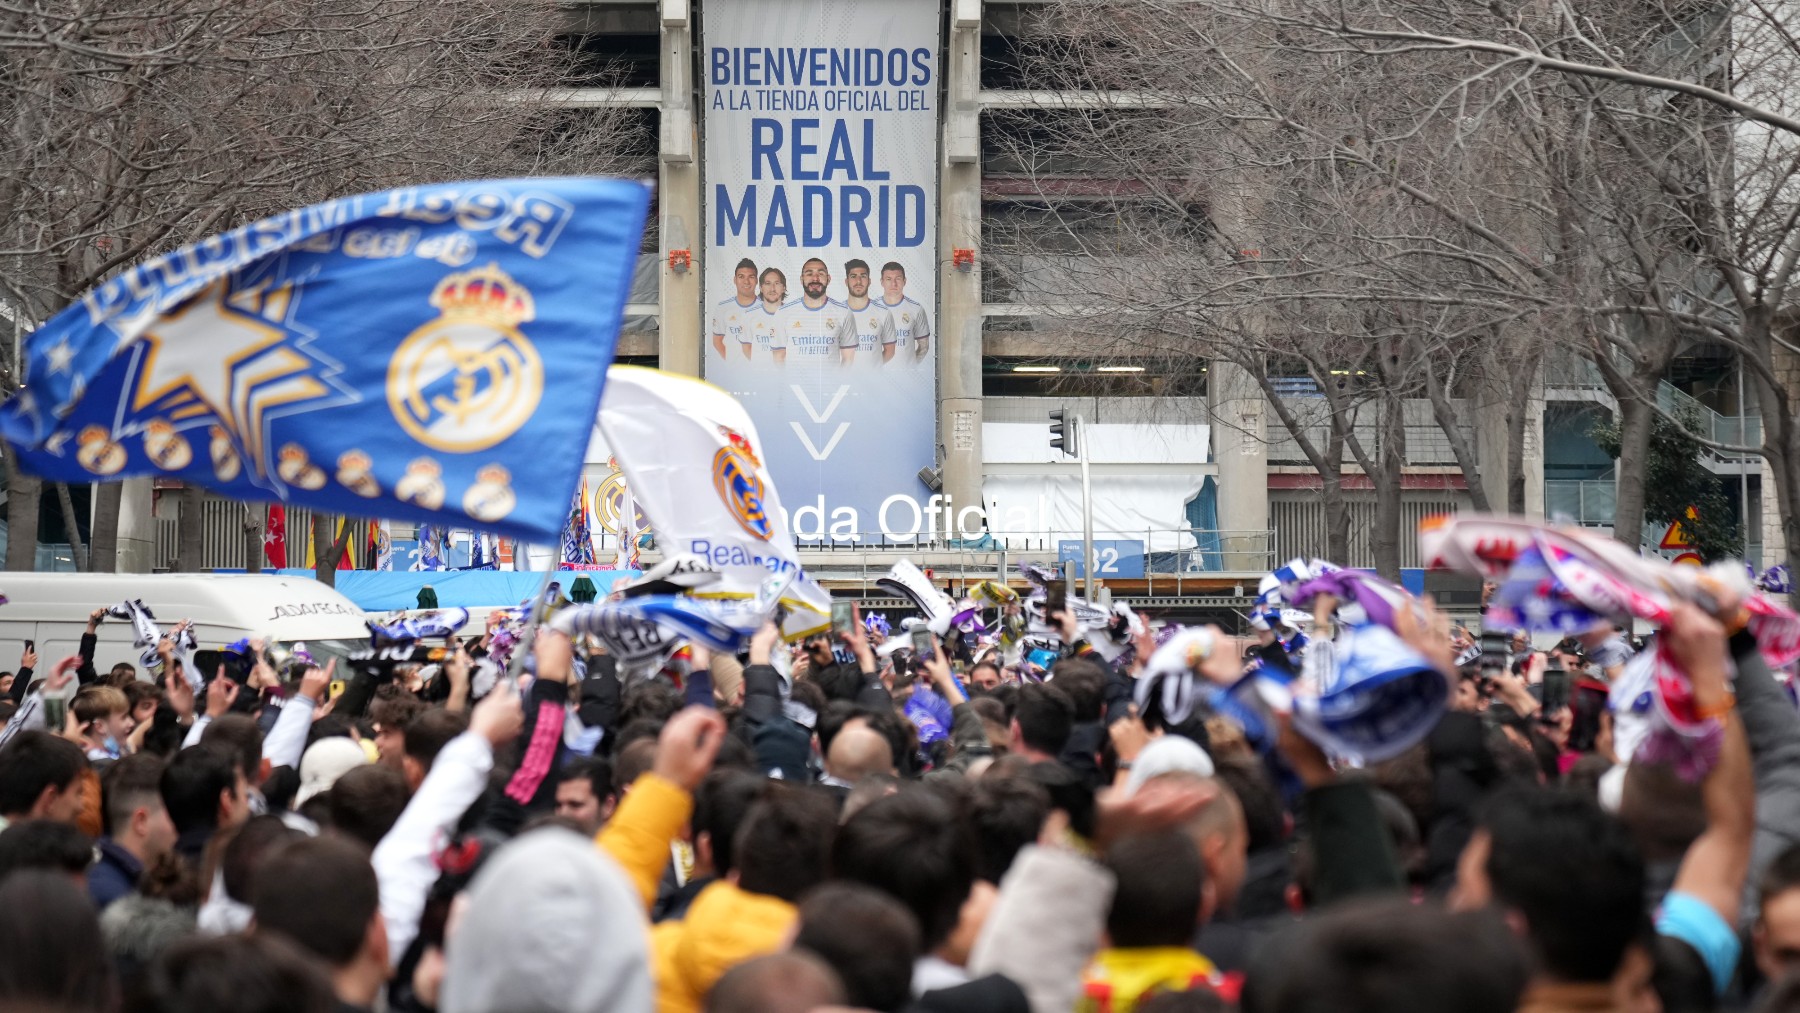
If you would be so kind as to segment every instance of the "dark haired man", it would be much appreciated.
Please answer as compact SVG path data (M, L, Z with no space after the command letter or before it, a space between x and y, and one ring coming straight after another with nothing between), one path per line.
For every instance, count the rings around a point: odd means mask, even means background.
M73 824L82 809L81 775L89 767L81 749L73 743L44 731L27 730L17 733L0 752L0 830L12 821L27 819L51 819Z
M748 313L757 307L757 269L754 261L746 257L738 262L733 272L734 296L722 301L715 307L712 317L710 331L714 348L722 361L729 356L728 348L741 346L746 359L750 356L752 341L746 325Z
M370 1010L389 975L387 930L380 914L378 881L364 848L346 839L328 836L302 840L282 847L266 859L258 873L251 897L256 933L277 933L311 953L327 966L341 1010Z
M560 768L555 793L555 812L557 816L574 820L585 834L593 836L612 814L617 803L617 793L614 788L612 764L603 758L583 757L568 762Z
M1021 688L1011 721L1009 751L1033 762L1055 762L1067 744L1073 729L1074 707L1068 696L1062 690L1046 684L1030 684Z

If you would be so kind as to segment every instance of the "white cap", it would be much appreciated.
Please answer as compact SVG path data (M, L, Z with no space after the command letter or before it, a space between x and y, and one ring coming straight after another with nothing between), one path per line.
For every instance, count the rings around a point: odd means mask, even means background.
M1202 777L1212 777L1215 772L1214 764L1207 752L1191 739L1176 734L1165 734L1146 745L1132 763L1126 786L1126 794L1134 794L1150 779L1169 773L1182 772Z
M368 762L367 754L355 740L344 736L332 736L321 739L306 749L300 764L301 783L294 801L296 807L302 805L318 794L331 788L338 778L349 771Z

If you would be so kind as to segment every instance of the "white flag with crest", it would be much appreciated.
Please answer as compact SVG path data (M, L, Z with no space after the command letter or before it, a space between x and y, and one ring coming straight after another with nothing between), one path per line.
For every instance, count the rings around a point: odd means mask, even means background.
M689 552L715 566L722 579L704 590L702 597L752 598L772 573L794 571L799 575L781 600L789 611L782 630L790 639L829 627L830 595L802 572L776 489L763 462L762 443L742 406L726 391L694 378L640 367L610 367L600 413L600 426L636 501L645 514L664 553Z

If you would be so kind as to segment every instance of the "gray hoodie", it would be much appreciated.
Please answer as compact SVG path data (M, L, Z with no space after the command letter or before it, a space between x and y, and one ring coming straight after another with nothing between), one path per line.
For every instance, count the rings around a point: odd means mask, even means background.
M469 889L467 908L448 939L442 1013L638 1013L654 1009L647 924L641 901L621 870L589 840L562 828L548 827L525 834L501 849L477 876Z

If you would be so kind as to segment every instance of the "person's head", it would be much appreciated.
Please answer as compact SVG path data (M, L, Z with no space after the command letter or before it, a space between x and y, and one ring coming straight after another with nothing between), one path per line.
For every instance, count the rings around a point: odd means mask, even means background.
M1177 770L1151 778L1152 782L1194 786L1211 792L1214 796L1182 827L1197 848L1205 870L1206 884L1213 910L1221 913L1233 911L1247 874L1248 835L1243 808L1229 787L1218 778Z
M416 791L430 769L438 753L452 740L468 729L468 719L465 714L435 707L420 715L406 726L403 737L404 749L402 768L409 790Z
M694 794L694 804L690 821L697 866L722 877L736 870L735 840L752 807L762 795L766 779L759 774L743 770L724 770L714 769L700 784Z
M1765 869L1759 884L1759 910L1753 929L1754 956L1759 969L1768 980L1776 981L1800 971L1800 843L1789 847L1775 857Z
M974 885L979 854L973 831L961 812L928 788L914 788L874 800L840 826L831 851L832 876L878 888L906 905L920 924L922 949L930 952L946 941L958 923L963 905Z
M78 881L83 880L94 856L92 838L70 824L48 819L35 819L13 823L0 833L0 879L24 870L38 870L60 873Z
M918 924L906 907L881 891L855 883L829 882L808 893L799 906L799 925L793 946L815 954L833 968L845 986L846 1004L883 1013L898 1011L911 999L910 985L916 960L921 954Z
M1700 784L1684 779L1671 764L1636 760L1627 765L1619 798L1618 819L1627 830L1647 863L1677 863L1708 825Z
M299 771L299 785L293 803L296 808L304 806L315 798L327 792L348 772L369 764L367 755L362 746L352 739L339 735L322 738L309 745L302 756ZM388 770L397 776L401 774L399 766L382 764L382 768Z
M1113 946L1121 948L1188 947L1201 923L1209 916L1210 891L1204 891L1204 870L1193 839L1178 830L1127 836L1114 843L1104 855L1104 864L1117 883L1107 918L1107 932Z
M168 948L146 973L136 1008L144 1013L330 1013L335 1004L331 984L319 965L286 939L272 933L257 933L249 935L195 935Z
M201 744L180 751L164 770L160 787L165 806L178 834L201 830L213 830L236 825L247 819L249 812L246 788L236 757L217 746Z
M151 683L136 679L134 672L121 688L128 699L134 728L145 725L153 720L157 709L163 698L162 691Z
M245 714L229 713L209 722L200 740L201 745L218 747L232 753L248 787L258 786L267 775L267 766L262 757L263 734L255 719Z
M808 301L818 301L824 299L830 280L828 267L822 259L812 258L804 262L801 273L802 289Z
M1052 684L1067 695L1073 708L1073 720L1077 723L1089 723L1101 721L1103 714L1106 673L1098 664L1085 658L1073 657L1056 662L1051 669Z
M159 758L145 753L125 757L108 767L101 778L104 817L107 835L148 866L172 850L176 837L176 830L161 795L161 780L166 764Z
M845 263L845 278L846 290L850 296L859 300L867 297L870 289L872 278L869 266L863 259L851 259Z
M832 803L820 793L777 781L768 781L759 800L751 806L733 842L733 860L738 886L746 892L773 896L792 903L824 878L836 817Z
M1586 983L1609 981L1644 925L1645 872L1642 860L1622 826L1593 801L1567 792L1534 788L1509 788L1493 796L1481 810L1475 831L1459 858L1452 905L1464 911L1494 905L1522 920L1529 946L1540 972L1556 980Z
M767 308L778 308L785 300L787 283L784 272L774 267L764 268L759 278L759 284L761 297Z
M803 951L791 951L761 956L739 964L724 973L708 992L703 1010L707 1013L804 1013L844 1003L845 992L837 974L819 957Z
M1490 912L1448 913L1432 905L1418 905L1396 898L1350 902L1300 924L1291 946L1266 948L1251 966L1243 996L1243 1013L1436 1013L1453 1009L1461 1013L1511 1013L1518 1005L1528 979L1524 957L1505 925Z
M83 735L90 743L98 745L109 740L116 746L127 740L134 726L129 699L122 690L105 684L94 684L82 688L71 701L70 706Z
M741 302L749 300L754 295L757 282L757 269L754 261L749 258L741 258L734 269L733 280L736 297Z
M1002 777L984 779L976 783L970 813L980 846L980 859L976 874L979 879L997 885L1022 847L1037 841L1050 808L1049 796L1043 787L1025 778Z
M1021 687L1013 713L1010 731L1010 748L1012 752L1054 759L1065 746L1071 733L1074 719L1074 706L1063 691L1051 685L1034 683Z
M377 698L372 705L369 713L373 725L379 762L398 770L402 769L405 747L404 733L407 726L428 708L423 702L411 694L401 693L397 695Z
M361 764L349 770L336 780L325 796L331 829L372 850L397 821L409 801L409 792L404 776L391 768L373 764Z
M1282 845L1287 836L1287 822L1279 790L1261 763L1219 763L1215 769L1215 777L1227 787L1238 802L1244 815L1247 852L1255 852Z
M114 685L123 685L129 682L142 681L138 679L136 668L128 662L118 662L113 665L109 672L107 679L108 683Z
M96 913L86 891L65 873L39 869L22 871L0 878L0 954L0 1009L54 1010L60 1013L109 1013L117 1007L113 971Z
M219 852L219 875L227 895L235 900L246 903L253 897L267 860L285 846L306 837L301 831L289 826L278 815L253 816L241 825L215 839L225 842Z
M83 805L79 781L88 764L80 746L47 732L28 730L17 733L0 753L0 816L10 820L37 818L53 819L74 824Z
M638 740L620 748L614 758L616 790L621 798L641 776L651 770L655 762L656 742L654 738Z
M631 1013L653 1007L648 934L643 926L643 903L626 875L588 839L558 826L532 830L501 847L476 875L467 894L466 910L448 936L445 957L446 972L439 1009L444 1013L489 1013L500 1010L534 1010L552 1013Z
M977 691L986 692L992 691L1001 685L1003 681L1003 676L999 666L990 661L981 661L973 665L969 671L969 678L971 686Z
M812 668L812 678L816 681L824 670L835 664L831 639L828 635L821 633L806 637L802 645L806 657Z
M825 762L826 771L834 777L848 784L855 784L873 774L892 775L896 773L894 758L890 744L885 737L863 724L856 724L845 727L833 740Z
M588 834L595 834L611 815L618 800L613 785L613 769L611 763L602 758L584 757L569 762L561 768L555 794L555 815L574 820Z
M904 295L906 280L906 273L904 267L897 262L890 261L884 264L881 270L880 280L885 299L890 303L897 303Z
M358 844L338 837L305 838L283 845L265 859L248 899L254 913L255 932L280 934L339 973L361 969L366 997L349 997L340 987L339 998L367 1005L387 976L389 961L388 935L379 910L380 899L377 879L366 850Z

